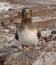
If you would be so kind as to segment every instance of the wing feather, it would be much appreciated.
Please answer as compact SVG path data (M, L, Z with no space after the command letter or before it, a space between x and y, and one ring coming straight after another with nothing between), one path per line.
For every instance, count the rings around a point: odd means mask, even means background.
M17 31L16 31L15 35L15 39L18 40L19 40L19 37Z

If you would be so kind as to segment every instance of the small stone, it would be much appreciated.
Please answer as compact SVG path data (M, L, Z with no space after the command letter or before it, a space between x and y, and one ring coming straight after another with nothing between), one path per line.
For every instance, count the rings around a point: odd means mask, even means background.
M56 41L56 36L52 39L55 41Z

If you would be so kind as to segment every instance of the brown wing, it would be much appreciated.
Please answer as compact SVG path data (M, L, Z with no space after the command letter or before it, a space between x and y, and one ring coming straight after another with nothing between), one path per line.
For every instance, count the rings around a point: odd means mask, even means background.
M41 31L38 31L37 34L37 36L40 40L41 35Z
M17 31L16 31L15 35L15 39L18 40L19 40L19 37Z

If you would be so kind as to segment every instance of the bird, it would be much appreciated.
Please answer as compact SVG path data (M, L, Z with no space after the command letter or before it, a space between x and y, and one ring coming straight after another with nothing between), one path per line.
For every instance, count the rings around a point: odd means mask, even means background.
M15 35L15 39L18 40L19 40L19 41L22 46L22 50L24 47L24 46L28 47L29 46L33 46L33 49L35 45L36 46L38 42L38 38L41 36L37 30L37 28L32 22L32 10L29 8L23 8L22 11L22 17L20 26L17 28Z

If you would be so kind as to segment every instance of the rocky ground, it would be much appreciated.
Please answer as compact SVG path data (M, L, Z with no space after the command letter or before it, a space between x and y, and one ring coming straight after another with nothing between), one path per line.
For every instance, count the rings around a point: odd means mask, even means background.
M34 50L34 54L33 51L30 49L29 49L26 51L27 48L23 50L25 51L23 53L20 45L19 47L19 42L15 40L15 39L14 35L15 37L16 26L9 27L5 28L6 27L1 26L0 35L0 62L3 63L4 61L4 65L56 65L56 37L54 41L54 39L52 39L47 42L43 39L40 39L38 44L37 45ZM46 34L47 36L50 32L49 31L51 30L47 31L49 32L45 31L44 36Z
M56 30L56 5L38 5L40 4L36 5L26 5L26 6L31 8L33 11L33 19L32 17L33 22L37 27L40 31L41 30L43 35L46 36L47 36L48 41L47 42L43 39L42 38L40 39L38 44L37 45L34 49L34 54L31 49L30 49L25 48L23 53L22 50L21 46L17 45L19 44L19 41L16 41L15 38L15 32L20 23L21 19L21 11L24 6L25 8L25 3L24 5L20 4L22 5L17 4L13 4L9 3L9 5L6 3L4 3L2 4L0 6L2 5L4 8L5 9L1 9L2 7L0 9L0 65L56 65L56 34L55 34L52 35L51 33L52 30ZM51 35L53 36L52 37L51 39L49 36L49 35ZM27 49L27 51L25 50Z

